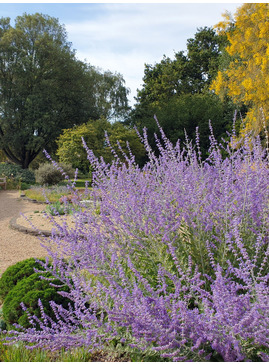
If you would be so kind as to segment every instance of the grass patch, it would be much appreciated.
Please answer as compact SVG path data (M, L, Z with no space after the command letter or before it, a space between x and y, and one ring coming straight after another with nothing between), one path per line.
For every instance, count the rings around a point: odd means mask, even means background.
M76 182L76 188L85 188L85 184L88 180L89 183L90 179L89 178L87 179L77 179Z
M30 349L25 348L24 343L20 342L16 344L10 345L4 345L0 340L0 362L68 362L66 361L75 362L87 362L91 361L92 353L89 353L87 349L83 348L77 348L70 350L60 350L52 352L50 350L46 350L38 348ZM0 339L4 337L0 336Z
M35 200L39 202L46 202L47 198L51 203L56 203L62 196L66 196L70 195L70 191L68 189L66 185L66 183L62 183L55 186L49 187L35 186L29 189L24 191L26 197L30 199ZM76 182L76 189L80 190L81 189L85 188L85 185L86 179L81 179Z
M38 189L30 189L25 191L25 196L30 199L35 200L39 202L46 202L47 198L51 203L54 203L58 201L63 195L67 195L69 194L68 192L64 193L59 193L46 191L46 197L44 196L42 187Z
M164 362L169 360L163 358L157 353L153 356L142 352L135 348L131 349L124 344L119 343L115 344L113 340L102 348L98 349L98 348L91 352L85 347L74 348L67 350L65 349L52 351L48 349L35 348L31 349L26 348L22 341L12 345L6 345L1 341L6 337L2 334L0 337L0 362Z

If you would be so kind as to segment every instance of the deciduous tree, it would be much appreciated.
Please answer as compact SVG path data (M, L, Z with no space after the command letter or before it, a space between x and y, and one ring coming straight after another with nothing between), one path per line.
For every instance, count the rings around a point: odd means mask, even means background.
M178 139L185 139L184 131L186 130L190 138L195 138L195 134L196 126L199 126L201 134L201 147L205 152L208 148L209 120L210 118L215 129L216 138L225 133L232 121L233 111L227 102L223 103L209 89L211 82L216 76L221 58L222 50L225 46L225 35L219 35L211 28L205 27L199 29L193 38L188 39L187 44L187 54L182 51L176 53L173 60L164 56L161 62L154 65L145 65L143 88L137 93L137 103L131 114L130 123L142 127L146 126L151 144L154 148L154 132L159 132L152 115L156 114L159 121L169 139L174 142Z
M217 35L216 31L211 28L206 27L199 28L194 37L187 40L187 54L182 51L175 53L175 59L164 56L160 63L153 65L146 64L145 66L143 82L144 81L142 89L138 91L137 98L138 104L150 104L157 105L171 98L171 96L184 94L201 92L209 87L211 81L215 76L217 72L222 48L226 38L222 35Z
M95 81L95 93L97 100L97 104L96 102L99 118L102 117L112 122L119 121L123 121L127 116L130 110L128 103L128 95L130 91L125 85L125 81L120 73L113 73L109 70L103 72L96 68L93 70L96 74Z
M256 134L260 132L263 127L263 115L265 115L267 125L269 120L269 97L268 99L269 88L269 4L265 3L247 3L238 8L233 19L226 15L224 20L216 25L220 33L225 33L228 38L229 44L226 49L230 59L228 66L219 71L217 77L212 84L211 88L219 95L227 95L231 97L236 104L245 105L249 108L243 125L241 126L242 132L247 132L252 131Z
M122 116L124 107L126 111L127 89L124 88L124 81L120 75L107 72L103 74L101 71L76 59L75 53L71 48L65 29L55 18L37 13L33 15L25 14L16 18L15 27L10 26L10 18L1 18L0 23L0 147L12 162L27 168L44 147L50 148L63 129L84 123L90 118L97 119L102 115Z
M102 156L106 162L110 162L113 158L110 148L106 143L105 133L106 131L112 147L123 161L123 156L116 143L119 142L123 151L128 154L127 142L129 143L130 149L136 157L137 163L145 154L145 150L138 137L135 130L118 122L112 124L105 119L100 119L95 121L92 120L82 125L73 128L65 129L58 139L58 148L56 153L59 158L60 162L69 163L74 167L85 173L89 172L90 163L87 159L87 154L82 144L82 137L83 137L89 149L93 150L94 154L98 157Z

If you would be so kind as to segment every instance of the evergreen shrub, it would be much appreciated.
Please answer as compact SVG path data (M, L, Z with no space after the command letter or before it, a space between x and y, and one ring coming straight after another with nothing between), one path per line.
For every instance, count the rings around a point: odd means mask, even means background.
M19 262L7 268L0 278L0 300L3 301L9 292L15 287L17 283L23 279L28 277L34 273L34 268L41 270L42 266L33 258L29 258ZM40 260L44 262L44 259L40 259Z
M57 287L51 286L49 280L44 280L40 278L41 273L36 273L35 268L39 271L45 271L40 263L33 258L30 258L19 262L7 268L7 269L0 278L0 299L3 303L2 314L5 324L9 324L18 323L25 327L30 327L26 312L21 308L21 301L28 308L30 313L40 317L40 312L38 304L38 300L41 299L44 301L44 312L50 316L53 316L53 311L49 303L52 300L59 304L63 304L63 307L67 307L70 300L61 296L58 291ZM60 290L67 292L68 290L67 286L63 286L60 281L53 279L53 285L61 285ZM44 277L49 278L53 277L49 272L44 272ZM45 263L45 259L40 259L41 262Z
M6 177L10 180L12 179L16 182L24 182L29 184L33 184L35 181L35 177L34 172L28 169L23 169L21 166L10 163L4 162L6 163L0 163L0 176L5 177Z
M68 287L63 285L59 280L53 278L53 285L60 285L60 288L50 285L50 280L45 280L40 278L40 273L34 273L29 276L22 279L12 288L5 298L3 305L3 320L9 325L16 323L26 328L31 326L28 318L27 311L24 310L21 305L22 301L29 313L39 318L41 317L39 303L39 299L42 300L44 311L49 317L55 318L52 307L50 306L50 302L53 301L57 304L61 304L64 308L68 308L69 299L60 295L58 290L68 292ZM46 272L43 277L49 278L52 277L50 273Z
M74 170L73 170L71 165L67 164L59 164L60 169L59 167L58 169L53 165L52 164L47 162L43 164L35 171L35 175L36 181L42 185L53 185L57 184L65 179L65 174L64 176L63 172L69 176L70 178L74 174Z

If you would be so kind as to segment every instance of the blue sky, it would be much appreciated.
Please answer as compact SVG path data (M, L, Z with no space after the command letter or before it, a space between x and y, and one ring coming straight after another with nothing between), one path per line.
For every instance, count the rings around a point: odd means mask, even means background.
M226 10L234 14L236 10L242 3L189 3L178 2L174 3L143 3L136 1L135 3L127 2L110 3L112 2L98 3L83 2L79 3L48 2L10 3L0 2L0 11L1 17L10 17L13 23L16 17L25 13L31 14L38 12L58 18L61 24L65 25L68 34L68 38L76 52L77 58L105 70L121 73L126 81L126 86L131 89L129 104L133 105L137 90L141 88L145 63L150 64L160 62L164 55L173 58L175 52L186 50L186 43L188 38L192 38L196 32L198 27L213 26L222 19L222 15Z

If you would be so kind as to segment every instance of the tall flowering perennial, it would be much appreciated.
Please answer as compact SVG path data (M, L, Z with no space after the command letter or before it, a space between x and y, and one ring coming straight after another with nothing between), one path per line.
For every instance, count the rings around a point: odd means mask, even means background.
M267 155L259 140L246 140L240 148L232 148L233 143L219 145L211 134L211 145L208 159L202 162L200 157L198 136L195 149L189 142L172 145L160 127L161 139L155 136L160 155L154 154L148 143L146 131L140 137L148 153L148 163L142 168L137 167L133 154L125 155L126 161L121 163L115 152L115 159L111 165L106 164L85 146L89 161L94 169L92 190L87 190L87 198L91 203L80 202L80 211L74 215L75 227L70 228L64 221L56 226L60 234L53 233L45 245L53 265L43 264L48 270L70 288L70 293L61 292L74 302L68 310L51 303L57 318L55 322L45 315L40 304L42 320L30 316L33 328L14 330L11 341L22 340L35 346L57 349L63 347L86 346L91 350L113 340L132 348L154 354L159 353L160 358L177 361L186 360L204 361L209 359L222 361L269 360L269 267L268 263L269 249L268 239L269 223L269 172Z

